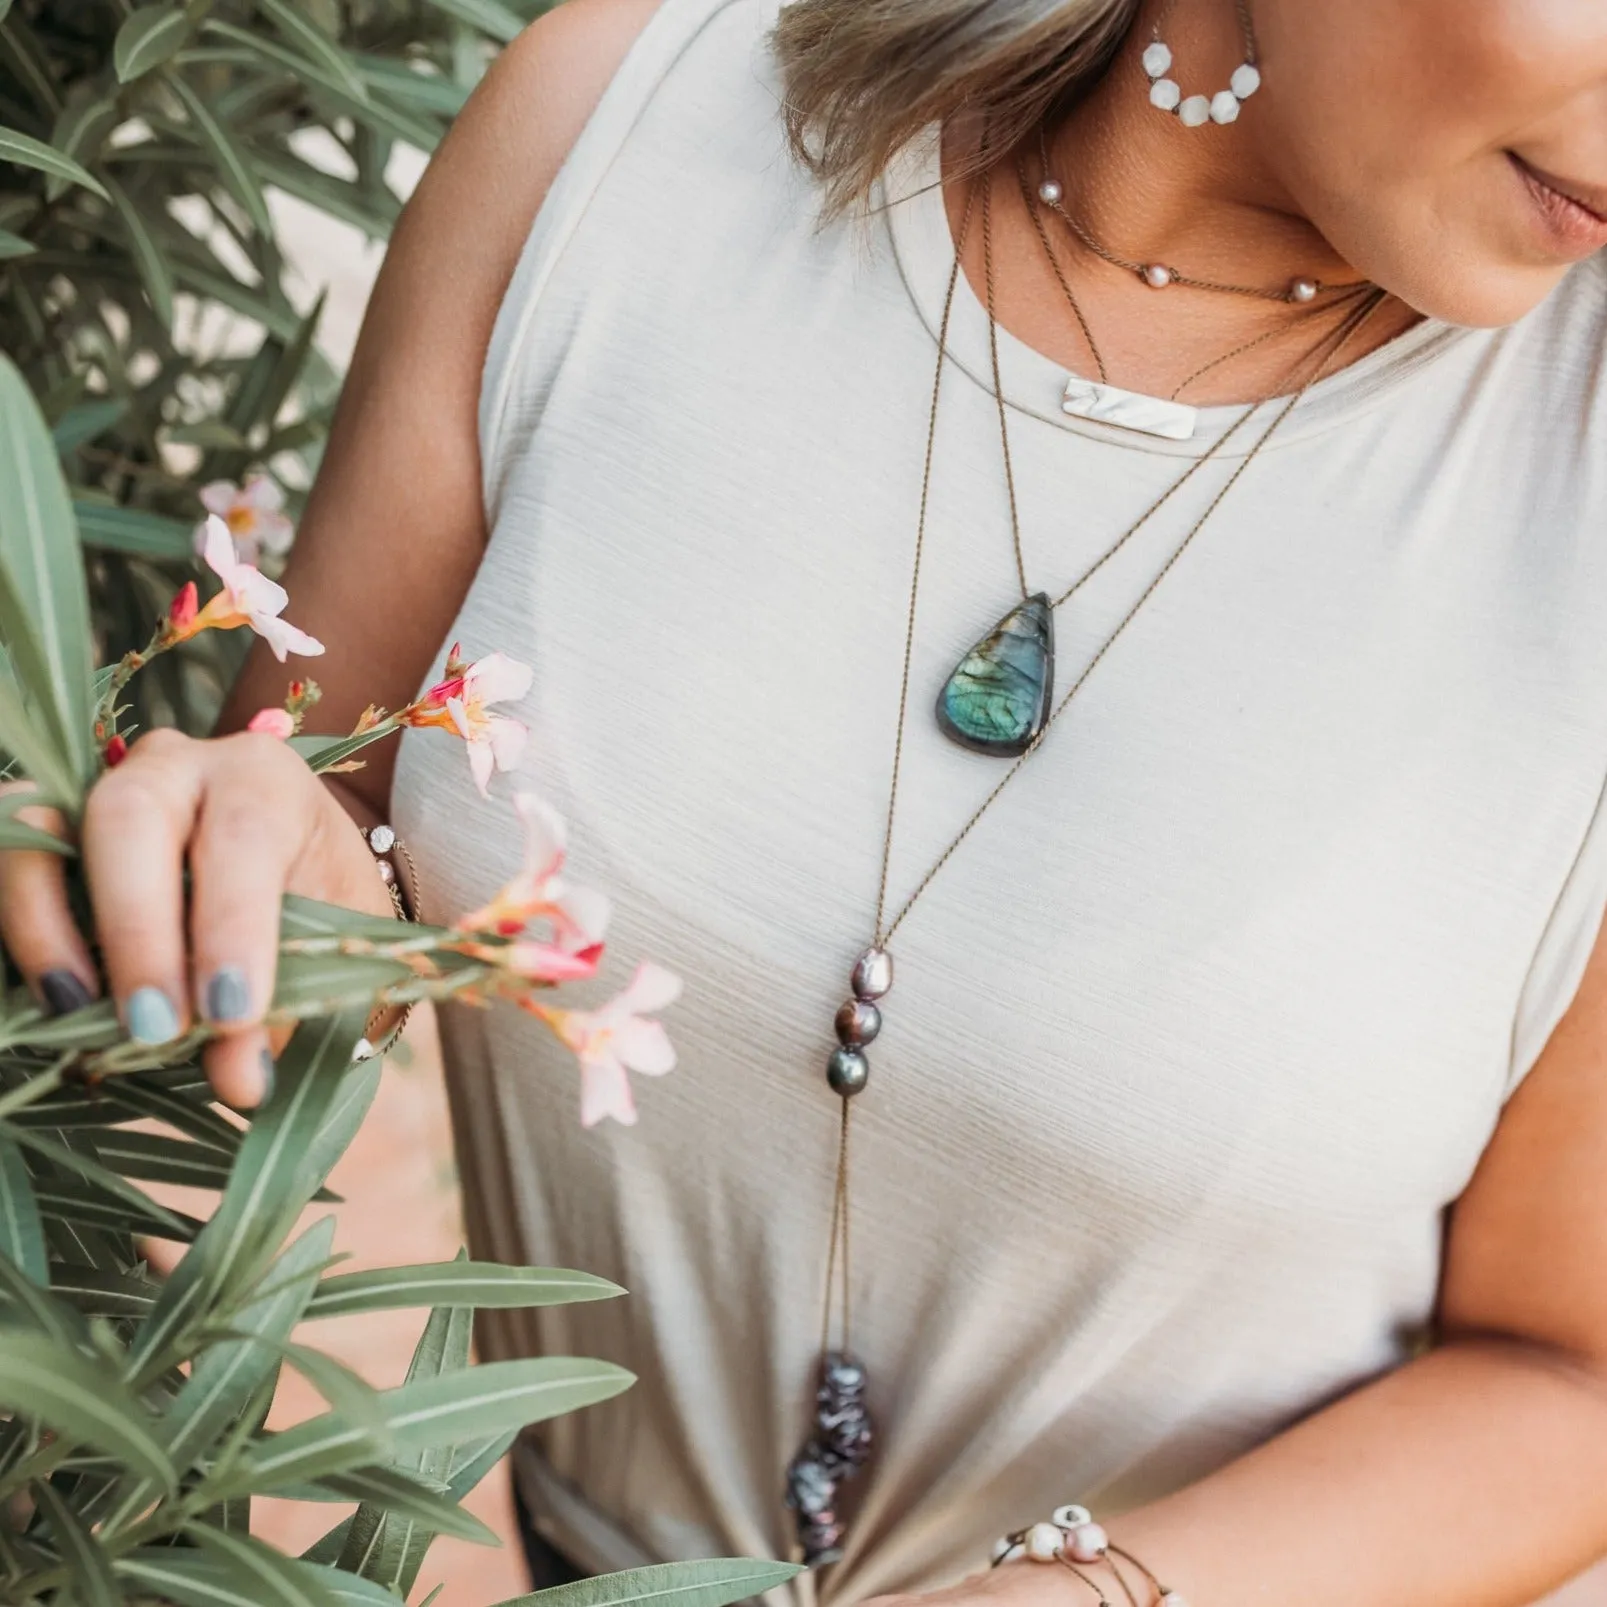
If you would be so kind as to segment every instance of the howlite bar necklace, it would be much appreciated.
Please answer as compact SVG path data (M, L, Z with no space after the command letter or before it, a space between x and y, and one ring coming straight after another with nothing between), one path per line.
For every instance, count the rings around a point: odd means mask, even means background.
M881 1003L894 985L893 938L939 874L1043 741L1099 663L1180 558L1265 445L1384 299L1379 291L1311 354L1315 366L1295 394L1286 400L1245 456L1013 763L983 799L897 911L888 919L888 895L939 410L953 308L978 187L974 180L956 246L939 331L913 561L891 779L872 941L852 967L849 998L834 1017L838 1046L827 1063L827 1084L840 1100L840 1120L814 1410L805 1443L787 1467L785 1502L795 1515L799 1556L813 1568L841 1559L847 1524L841 1508L842 1487L870 1460L875 1433L868 1405L869 1373L852 1348L850 1145L853 1101L869 1086L870 1066L865 1050L882 1031ZM1267 404L1265 398L1249 405L1234 430ZM998 401L1008 461L1008 430L1001 393Z

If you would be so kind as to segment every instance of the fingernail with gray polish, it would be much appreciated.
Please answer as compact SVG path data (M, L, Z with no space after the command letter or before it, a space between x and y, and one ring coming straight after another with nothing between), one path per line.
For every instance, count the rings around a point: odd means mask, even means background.
M68 969L53 969L42 974L38 980L39 992L51 1016L65 1016L87 1007L92 1003L91 994L82 981Z
M263 1086L259 1104L266 1104L273 1096L276 1075L274 1059L270 1052L264 1048L260 1057L263 1076Z
M250 1010L250 988L244 972L236 966L226 966L221 968L212 975L205 987L204 1008L208 1019L215 1023L231 1023L246 1019Z
M179 1017L172 1003L159 988L143 986L130 996L124 1007L124 1020L130 1036L135 1042L150 1045L166 1044L177 1037L180 1031Z

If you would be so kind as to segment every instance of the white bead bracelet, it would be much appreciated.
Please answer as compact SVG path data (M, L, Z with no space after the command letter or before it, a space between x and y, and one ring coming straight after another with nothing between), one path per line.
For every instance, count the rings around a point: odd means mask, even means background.
M1056 1509L1048 1522L1040 1522L1000 1538L993 1546L991 1560L994 1567L1023 1559L1039 1563L1063 1563L1092 1586L1094 1581L1081 1574L1078 1566L1108 1563L1113 1552L1139 1570L1155 1592L1155 1607L1189 1607L1183 1595L1163 1585L1149 1568L1129 1552L1112 1544L1108 1535L1086 1507L1071 1503Z

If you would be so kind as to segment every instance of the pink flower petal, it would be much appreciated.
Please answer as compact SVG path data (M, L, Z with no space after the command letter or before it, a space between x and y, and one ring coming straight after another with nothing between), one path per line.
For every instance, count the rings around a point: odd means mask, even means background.
M283 508L285 499L281 487L272 477L260 474L249 477L239 494L239 502L244 506L264 514L276 513Z
M485 704L520 700L530 689L534 673L532 668L499 652L493 652L475 663L466 673L472 694Z
M248 721L247 730L269 735L281 740L288 740L294 733L294 719L284 708L270 707L261 710Z
M325 650L322 643L284 621L274 616L251 614L250 621L252 628L268 645L280 662L284 662L289 652L304 656L320 656Z
M199 500L208 513L225 517L235 508L239 495L239 488L232 482L225 480L210 482L199 491Z
M682 980L672 972L651 962L644 962L639 967L630 984L609 1008L633 1015L646 1015L670 1006L680 997L683 990Z
M239 563L228 585L241 611L251 615L277 616L283 612L289 601L288 593L276 582L265 576L249 564Z
M205 522L202 555L206 563L226 586L232 591L241 566L237 562L233 537L227 524L215 514L211 514Z
M446 701L447 712L460 736L466 742L474 742L478 736L462 697L448 697Z
M581 1067L581 1125L589 1129L609 1116L629 1127L637 1122L637 1113L627 1073L619 1061L609 1055L589 1061L583 1061Z
M632 1071L646 1075L659 1076L672 1071L676 1064L676 1053L667 1032L660 1022L631 1017L614 1032L614 1046L619 1059Z
M549 944L521 940L509 946L504 963L519 976L535 981L561 982L586 980L596 975L597 956L583 957Z
M482 740L468 739L465 745L472 777L482 797L489 797L489 789L494 770L494 759L490 742Z
M525 791L514 796L514 806L524 824L525 836L524 871L540 883L561 871L566 850L567 826L561 814L536 793Z
M529 730L520 722L502 716L492 715L487 717L488 723L487 737L497 769L506 772L516 767L525 750Z
M295 528L293 522L286 516L276 513L268 513L260 516L258 523L258 537L263 551L274 557L282 556L290 550L294 540Z
M565 888L555 902L555 909L569 929L564 940L577 948L601 942L606 934L611 916L611 902L607 896L591 888Z

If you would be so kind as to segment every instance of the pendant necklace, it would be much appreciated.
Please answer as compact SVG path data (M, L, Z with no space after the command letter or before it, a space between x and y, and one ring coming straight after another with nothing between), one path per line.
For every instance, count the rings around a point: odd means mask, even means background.
M966 651L938 694L935 714L941 731L959 746L993 757L1014 759L1025 753L1043 730L1053 698L1056 611L1086 585L1229 444L1255 411L1244 411L1104 553L1058 596L1033 590L1027 578L999 358L990 186L984 186L980 206L992 384L997 412L1020 600ZM1189 415L1185 436L1193 434L1195 409L1176 402L1179 395L1201 377L1310 319L1348 308L1373 294L1373 286L1357 287L1311 311L1303 307L1291 317L1198 367L1177 386L1169 399L1144 397L1110 388L1105 363L1087 318L1051 244L1033 200L1024 162L1016 166L1023 200L1045 254L1093 356L1101 383L1086 382L1091 389L1144 409L1152 425L1156 410L1173 409ZM1073 407L1069 387L1066 411L1118 421L1098 406ZM1138 423L1148 433L1175 434Z
M795 1515L799 1556L813 1568L841 1559L846 1526L841 1504L843 1488L868 1462L875 1437L868 1407L869 1374L852 1349L850 1241L851 1209L850 1141L853 1101L867 1088L871 1069L865 1049L882 1031L881 1003L894 983L893 938L941 872L1046 737L1098 665L1312 385L1321 379L1385 297L1374 294L1311 353L1312 368L1296 392L1283 403L1232 474L1173 550L1165 564L929 869L902 905L889 915L889 881L907 722L922 565L925 549L938 419L952 313L962 265L964 243L977 202L977 183L973 183L951 270L939 332L914 549L891 778L872 941L852 967L849 998L834 1018L838 1046L827 1063L827 1083L840 1102L840 1120L814 1410L806 1440L787 1468L785 1502ZM1252 403L1234 429L1261 411L1266 399ZM1008 429L1001 396L1000 420L1008 460Z

